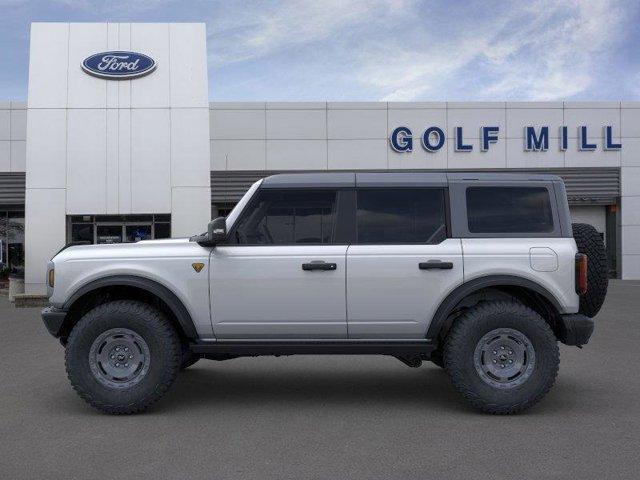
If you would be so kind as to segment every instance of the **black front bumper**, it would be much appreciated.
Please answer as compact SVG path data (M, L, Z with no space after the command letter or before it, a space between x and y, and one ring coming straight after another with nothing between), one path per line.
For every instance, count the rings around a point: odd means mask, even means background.
M575 346L581 346L587 344L594 330L594 320L582 314L568 314L566 315L561 315L561 326L559 340L566 345Z
M64 323L68 311L58 309L50 306L43 309L41 315L44 323L46 327L50 334L57 338L59 338L61 335Z

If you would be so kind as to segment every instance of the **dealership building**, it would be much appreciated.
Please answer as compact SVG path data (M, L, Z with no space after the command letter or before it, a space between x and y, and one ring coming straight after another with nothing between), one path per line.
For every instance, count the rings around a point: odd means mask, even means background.
M26 293L43 294L46 262L67 242L109 243L184 236L202 232L212 216L226 215L254 180L278 172L309 171L522 171L557 174L565 180L573 221L590 223L602 234L607 247L611 277L640 279L640 102L218 102L210 103L205 24L165 23L35 23L31 25L28 100L0 102L0 238L5 272L24 273Z

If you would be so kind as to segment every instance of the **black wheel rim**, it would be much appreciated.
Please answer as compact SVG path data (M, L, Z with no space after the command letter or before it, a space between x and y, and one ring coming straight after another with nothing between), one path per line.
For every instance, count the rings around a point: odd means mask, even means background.
M150 362L150 355L148 345L142 337L132 330L125 328L115 328L104 332L93 341L89 354L89 362L94 378L104 386L114 389L127 389L139 383L147 374Z
M534 370L536 360L534 348L528 338L520 331L509 328L499 328L489 332L480 339L476 346L474 354L474 366L481 379L486 383L498 389L510 389L520 386L529 379Z

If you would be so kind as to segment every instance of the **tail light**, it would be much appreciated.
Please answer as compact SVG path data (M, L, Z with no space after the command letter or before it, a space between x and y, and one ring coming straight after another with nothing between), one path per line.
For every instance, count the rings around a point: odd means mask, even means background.
M581 253L577 253L575 257L575 287L576 291L579 295L583 295L587 292L588 284L587 278L588 264L588 259L587 255Z

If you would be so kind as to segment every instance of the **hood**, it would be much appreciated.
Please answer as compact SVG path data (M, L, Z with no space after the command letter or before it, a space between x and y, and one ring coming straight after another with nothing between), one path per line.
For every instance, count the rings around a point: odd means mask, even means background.
M188 238L176 238L178 239L145 240L133 243L98 244L86 245L70 245L65 247L56 254L53 258L57 261L63 261L73 259L79 259L129 258L150 256L169 255L168 248L177 247L188 247L188 243L200 248L198 244L190 242Z

